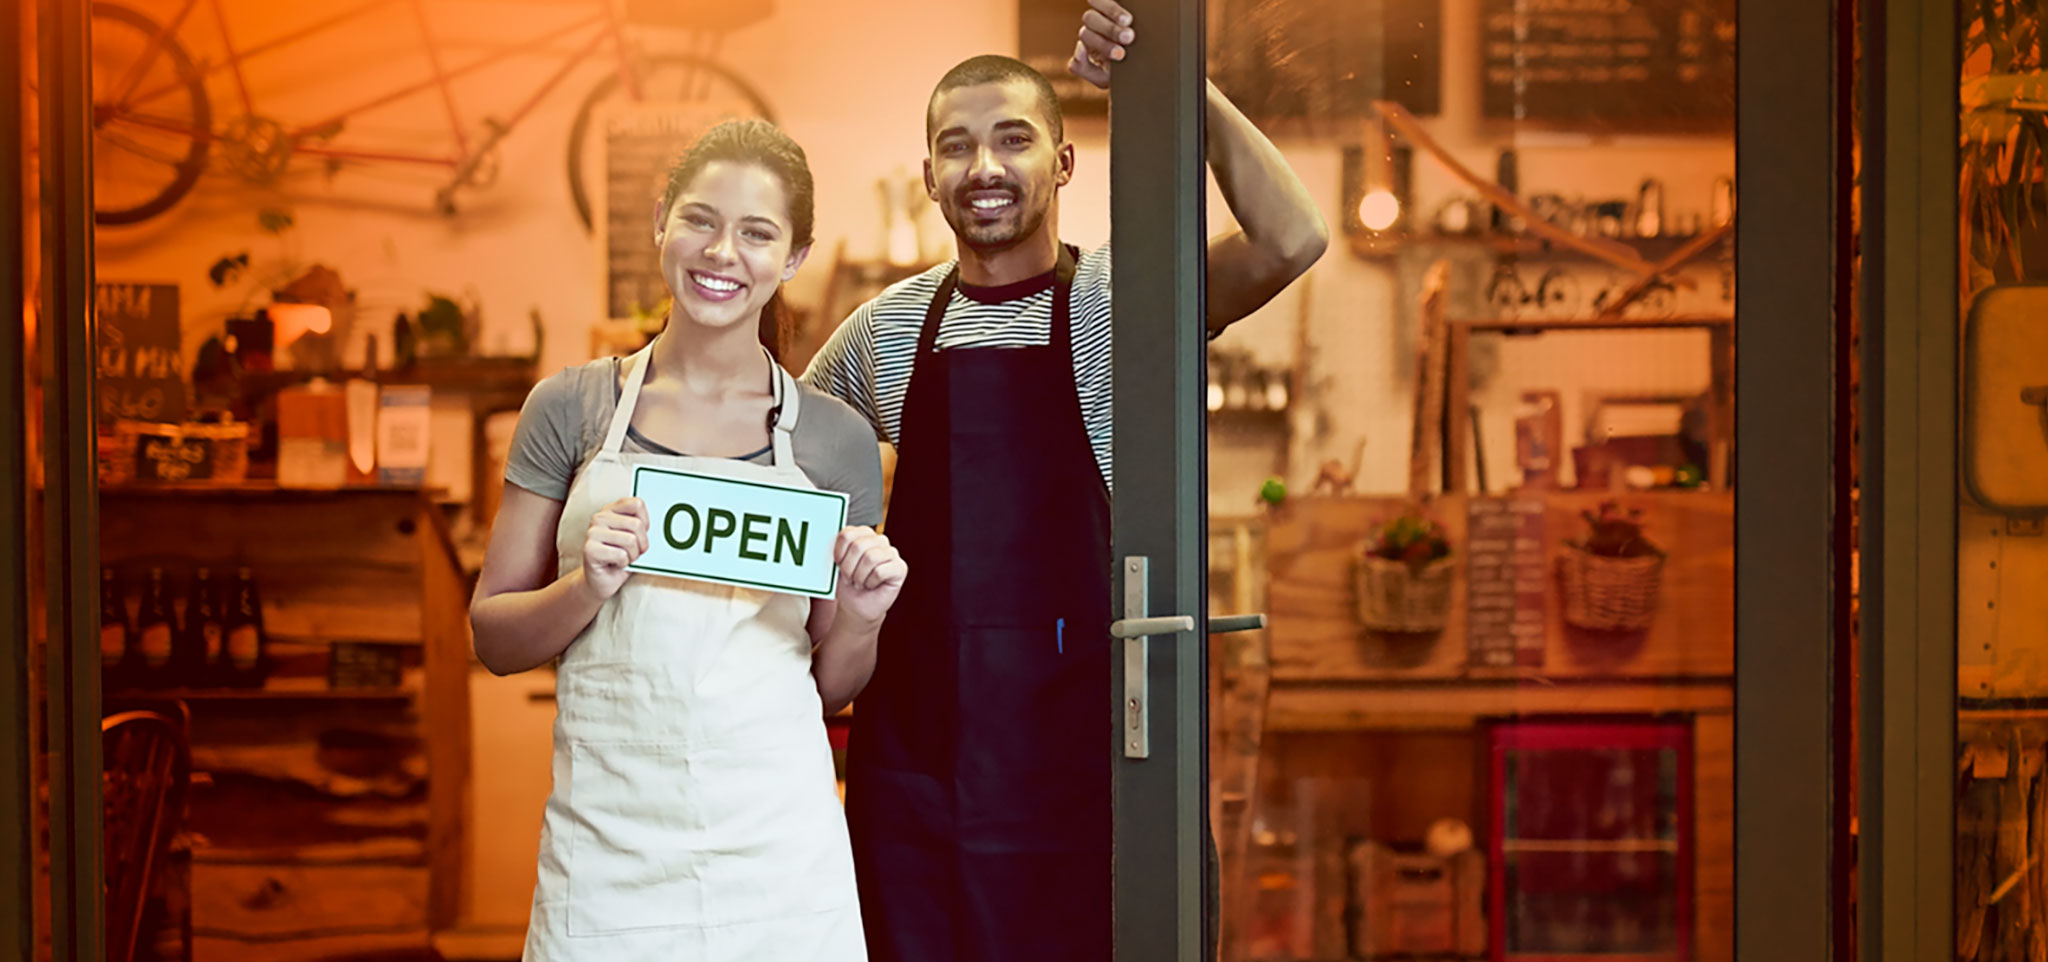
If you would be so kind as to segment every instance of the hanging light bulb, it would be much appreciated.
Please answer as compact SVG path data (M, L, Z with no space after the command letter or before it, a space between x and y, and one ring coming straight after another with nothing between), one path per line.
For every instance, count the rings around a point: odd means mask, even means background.
M1363 132L1361 197L1356 212L1358 223L1369 231L1382 232L1391 229L1401 219L1402 205L1396 191L1394 152L1391 139L1385 127L1377 122L1367 122Z
M1391 191L1381 189L1368 192L1361 200L1358 210L1359 222L1372 231L1385 231L1394 225L1399 219L1401 211L1400 202Z

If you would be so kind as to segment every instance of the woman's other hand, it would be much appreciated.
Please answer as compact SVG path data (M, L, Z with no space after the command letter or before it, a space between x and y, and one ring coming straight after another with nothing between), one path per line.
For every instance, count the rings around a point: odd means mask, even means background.
M863 623L879 624L895 601L907 575L907 566L898 551L885 536L866 526L849 526L839 533L835 546L839 577L835 599L841 617L851 616Z

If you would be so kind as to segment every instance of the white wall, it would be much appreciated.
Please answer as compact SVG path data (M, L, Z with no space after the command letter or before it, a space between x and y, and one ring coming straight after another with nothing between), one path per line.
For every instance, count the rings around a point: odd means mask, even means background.
M381 164L329 174L312 163L270 188L213 175L172 214L139 227L102 230L99 253L102 277L178 281L184 292L188 347L194 349L249 292L214 291L203 275L216 256L247 248L263 267L284 257L333 265L359 293L360 330L388 331L391 315L417 306L428 288L473 297L483 307L485 352L522 354L531 348L526 316L536 309L546 321L543 371L585 359L588 323L598 314L599 253L574 218L562 172L567 123L577 100L600 76L601 65L585 64L504 143L498 183L464 196L462 213L451 220L431 211L433 174ZM753 81L811 156L818 187L819 252L790 288L792 298L814 302L841 238L856 258L881 254L879 177L914 177L923 156L922 109L931 85L952 62L977 52L1015 50L1016 26L1013 0L782 1L769 18L729 37L719 56ZM1397 491L1404 477L1409 400L1398 326L1415 323L1390 264L1351 257L1340 239L1312 274L1228 336L1266 363L1291 364L1303 310L1314 355L1293 451L1294 483L1306 483L1324 458L1349 460L1361 440L1368 442L1362 488ZM1518 148L1523 193L1627 197L1647 175L1664 179L1668 210L1704 210L1713 177L1733 173L1733 146L1728 138L1595 138L1501 129L1478 116L1477 0L1446 0L1442 115L1427 121L1433 133L1469 167L1489 174L1501 147ZM1707 368L1700 337L1551 336L1504 347L1482 397L1492 465L1511 464L1511 404L1524 387L1565 387L1568 425L1579 423L1578 391L1704 389ZM258 61L251 81L264 112L296 120L426 73L405 4L342 29L276 60ZM542 0L432 0L431 20L456 62L578 16L580 5ZM1097 244L1108 235L1106 138L1099 120L1071 124L1081 164L1063 200L1063 232L1075 243ZM506 111L562 58L561 50L516 58L459 83L457 94L466 119ZM416 148L446 143L439 99L421 95L386 109L347 133ZM1283 148L1334 226L1339 218L1341 143L1282 140ZM226 0L231 23L244 46L353 0L315 0L292 6ZM1415 210L1428 211L1463 187L1419 151L1414 162ZM270 204L289 208L300 225L286 246L255 230L255 210ZM1681 308L1723 312L1715 273L1707 269ZM932 212L923 219L928 251L945 250L944 223ZM184 30L194 54L207 54L211 35L203 21ZM216 105L235 113L232 87L216 81ZM1225 229L1230 221L1212 188L1212 228ZM136 0L162 16L172 0ZM1462 285L1471 305L1483 272ZM1605 270L1581 278L1588 287L1606 283Z

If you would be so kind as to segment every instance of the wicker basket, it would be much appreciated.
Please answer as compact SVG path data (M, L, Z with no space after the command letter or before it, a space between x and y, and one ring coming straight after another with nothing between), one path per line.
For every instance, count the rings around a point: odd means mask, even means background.
M1558 562L1564 621L1583 629L1615 631L1644 629L1649 626L1657 608L1663 558L1656 555L1622 558L1595 555L1573 548L1566 548Z
M1441 631L1445 626L1450 608L1453 567L1451 558L1441 558L1415 568L1406 562L1365 554L1356 559L1357 614L1361 622L1371 630L1393 633L1425 633Z

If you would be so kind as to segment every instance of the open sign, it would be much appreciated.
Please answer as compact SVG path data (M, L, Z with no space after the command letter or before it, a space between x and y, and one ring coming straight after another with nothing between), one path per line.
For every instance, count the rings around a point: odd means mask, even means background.
M833 596L838 575L833 542L845 523L848 497L841 493L635 465L632 492L646 504L650 518L649 547L628 570L824 598Z

